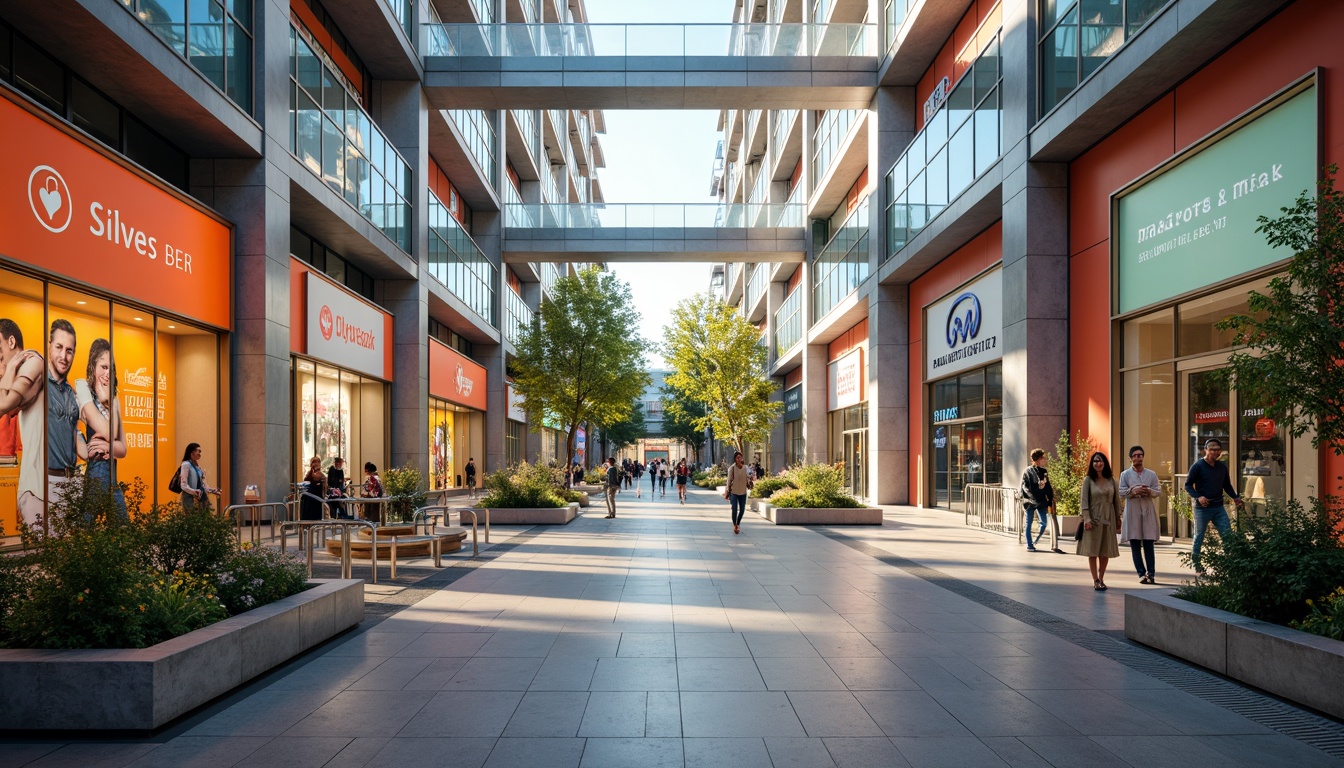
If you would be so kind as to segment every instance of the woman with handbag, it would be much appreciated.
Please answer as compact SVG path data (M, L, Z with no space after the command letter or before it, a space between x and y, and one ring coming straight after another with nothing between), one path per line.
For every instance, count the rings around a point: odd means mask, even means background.
M199 463L203 453L200 444L194 442L187 445L178 473L181 496L181 503L184 510L200 509L207 510L212 506L206 494L218 494L220 489L209 487L205 480L205 471L201 468Z
M327 495L327 476L322 470L320 457L314 456L310 460L308 473L304 476L303 480L307 485L306 493L300 497L300 519L307 520L320 520L323 516L321 499L325 499Z
M1089 567L1093 580L1094 590L1104 592L1107 588L1104 579L1109 559L1118 556L1117 534L1121 523L1118 502L1118 490L1109 461L1102 452L1094 452L1090 458L1088 472L1082 483L1080 498L1081 521L1083 532L1077 546L1077 555L1088 557Z

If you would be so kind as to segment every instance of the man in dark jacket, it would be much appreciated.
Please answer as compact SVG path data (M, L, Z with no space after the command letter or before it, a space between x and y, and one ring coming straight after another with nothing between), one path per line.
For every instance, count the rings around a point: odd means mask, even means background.
M615 499L620 487L620 470L617 468L615 458L609 457L606 460L604 491L609 514L605 518L612 518L616 517Z
M1037 551L1036 544L1044 534L1047 526L1047 512L1053 517L1055 510L1055 495L1047 474L1046 463L1046 453L1041 447L1030 451L1031 464L1024 472L1021 484L1022 503L1025 510L1025 523L1024 528L1027 550L1031 552ZM1040 514L1040 528L1034 540L1031 533L1033 514ZM1056 546L1051 550L1058 553L1062 551Z

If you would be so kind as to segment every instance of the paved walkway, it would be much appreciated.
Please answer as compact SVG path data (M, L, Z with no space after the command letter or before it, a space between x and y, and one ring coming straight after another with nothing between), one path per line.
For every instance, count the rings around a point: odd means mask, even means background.
M1344 729L1118 640L1124 591L1140 587L1124 552L1108 579L1110 592L1094 593L1081 557L1023 551L1013 538L964 528L959 515L894 507L882 528L812 529L770 526L749 513L742 535L732 535L725 501L708 492L693 492L689 506L621 494L617 519L604 520L596 507L569 526L519 532L495 557L392 617L365 626L216 710L154 740L68 743L0 743L0 766L511 766L515 767L856 766L1341 766L1327 754L1269 727L1256 706L1295 722ZM1158 578L1175 584L1174 553L1163 550ZM1209 690L1235 694L1239 714L1212 702Z

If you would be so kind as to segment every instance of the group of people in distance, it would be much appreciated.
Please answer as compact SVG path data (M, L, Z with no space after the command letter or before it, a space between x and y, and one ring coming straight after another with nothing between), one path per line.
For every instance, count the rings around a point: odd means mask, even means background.
M1160 534L1156 500L1163 492L1156 472L1145 467L1145 449L1137 444L1129 449L1130 467L1122 471L1116 480L1108 457L1098 450L1090 456L1087 473L1081 484L1079 504L1081 516L1075 554L1087 557L1094 590L1107 591L1105 579L1109 559L1120 556L1116 540L1129 545L1140 584L1155 584L1155 543ZM1205 442L1203 456L1192 464L1183 489L1193 501L1194 533L1191 557L1197 571L1202 571L1200 555L1207 526L1212 523L1223 538L1232 530L1224 496L1230 497L1239 509L1244 503L1232 484L1227 464L1219 460L1224 446L1214 437ZM1023 474L1020 491L1026 514L1025 535L1027 550L1034 552L1047 527L1047 513L1055 515L1055 494L1046 469L1046 452L1039 448L1030 452L1031 463ZM1038 514L1041 525L1033 540L1031 523Z

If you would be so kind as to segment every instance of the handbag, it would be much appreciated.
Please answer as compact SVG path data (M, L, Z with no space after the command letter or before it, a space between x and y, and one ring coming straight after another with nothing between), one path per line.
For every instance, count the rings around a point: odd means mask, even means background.
M182 493L181 476L181 468L179 467L170 480L168 484L168 490L172 493L178 494Z
M1085 528L1084 527L1084 521L1080 520L1074 535L1074 538L1077 542L1082 540Z

